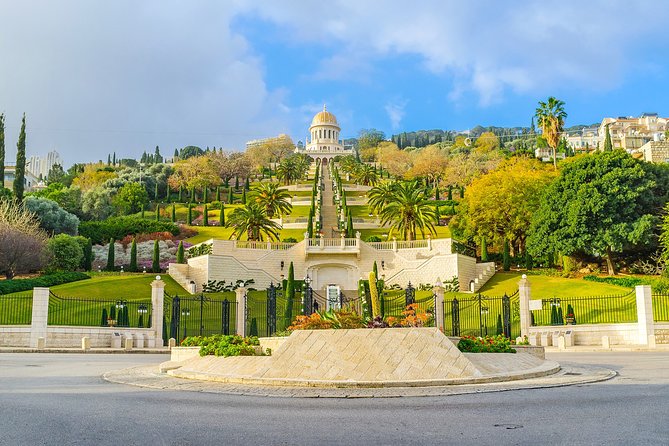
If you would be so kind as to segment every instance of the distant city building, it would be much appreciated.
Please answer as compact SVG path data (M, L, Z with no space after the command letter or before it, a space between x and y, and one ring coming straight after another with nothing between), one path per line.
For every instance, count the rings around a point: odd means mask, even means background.
M31 192L38 189L42 187L43 183L40 182L39 178L32 173L27 167L26 169L24 179L24 188L26 192ZM4 188L12 189L15 177L16 165L6 165L4 172Z
M622 148L630 152L639 149L650 141L659 141L664 139L664 134L669 128L669 118L660 118L657 113L644 113L639 117L629 117L607 118L603 119L598 132L600 150L603 150L604 143L606 136L606 130L607 124L611 139L613 148Z
M49 173L53 166L57 164L63 166L63 162L61 156L57 151L53 150L48 153L46 157L34 156L30 157L26 164L26 168L34 175L39 178L47 179Z
M669 140L661 140L656 141L650 141L642 146L637 152L643 154L643 159L646 161L656 163L669 163Z
M584 128L577 133L566 136L568 146L569 145L575 152L597 149L599 141L598 128L596 127L592 127L588 128Z
M275 137L264 138L252 140L246 143L246 149L248 150L249 148L256 147L268 144L274 144L287 143L292 144L292 140L288 135L284 134L280 134Z

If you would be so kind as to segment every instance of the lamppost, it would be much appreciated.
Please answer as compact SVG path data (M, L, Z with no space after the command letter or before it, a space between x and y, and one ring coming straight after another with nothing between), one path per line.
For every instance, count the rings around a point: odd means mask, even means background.
M148 313L148 308L146 304L140 304L138 307L139 319L138 324L139 328L143 328L144 324L144 315Z
M181 312L181 315L184 320L183 325L183 337L182 339L186 338L187 330L187 323L186 319L189 315L190 317L190 310L187 308L183 308Z
M486 337L488 334L488 320L489 308L488 306L484 306L482 307L481 308L481 313L484 318L484 331Z
M415 290L413 286L412 287L411 282L409 282L405 291L405 302L406 306L408 306L414 303L415 303Z

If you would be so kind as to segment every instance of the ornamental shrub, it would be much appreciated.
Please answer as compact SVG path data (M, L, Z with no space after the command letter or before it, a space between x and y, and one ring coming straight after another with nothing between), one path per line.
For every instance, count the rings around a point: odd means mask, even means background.
M136 238L133 238L131 246L130 259L130 261L128 269L129 272L137 272L138 270L137 259L137 245Z
M8 294L31 290L35 287L50 287L62 284L88 279L90 279L90 276L81 272L77 272L67 271L48 274L36 278L22 279L0 280L0 294Z
M185 260L185 255L184 250L183 241L180 241L178 247L176 257L176 263L182 264L186 263Z
M113 271L115 267L115 242L114 238L110 238L108 249L107 263L106 270L109 271Z
M129 235L133 235L158 232L169 232L175 235L179 235L179 227L174 223L162 221L160 222L132 217L114 217L99 221L88 221L80 223L79 228L79 235L90 238L93 244L101 244L112 238L120 240Z
M59 234L48 240L47 245L51 258L50 268L54 270L73 271L80 267L83 256L83 250L76 238L66 234Z
M161 272L160 261L160 256L159 241L155 239L154 244L153 250L152 265L152 272L155 273L159 273Z
M511 341L502 335L498 335L496 336L488 336L484 337L466 336L462 337L457 346L461 352L474 353L516 353L516 350L511 347Z
M203 226L208 226L208 208L207 204L204 204L203 211Z

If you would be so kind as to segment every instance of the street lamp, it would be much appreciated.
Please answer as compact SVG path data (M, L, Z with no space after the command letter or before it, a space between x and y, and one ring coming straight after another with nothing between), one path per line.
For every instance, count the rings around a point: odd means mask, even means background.
M484 328L485 334L486 337L488 334L488 321L489 307L485 306L481 307L481 313L484 317L484 324L485 330Z
M183 325L183 338L186 338L187 330L187 326L186 319L189 315L190 317L190 310L187 308L183 308L181 312L181 315L184 320Z
M304 311L305 315L309 315L313 314L314 310L314 304L312 296L312 290L310 285L312 280L307 273L304 279L305 286L303 297L303 303Z

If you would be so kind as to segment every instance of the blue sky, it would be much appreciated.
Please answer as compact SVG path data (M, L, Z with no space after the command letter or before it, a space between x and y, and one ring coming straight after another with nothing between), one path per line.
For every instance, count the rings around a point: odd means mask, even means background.
M340 120L343 136L355 136L360 129L374 127L387 133L436 128L465 130L476 125L528 126L537 102L551 95L566 101L567 125L595 123L604 117L655 112L668 116L667 48L669 9L660 1L563 1L556 4L518 0L513 2L433 0L415 1L333 0L329 2L287 1L142 1L29 0L3 3L0 19L0 111L6 113L8 161L13 157L22 112L28 116L28 154L43 154L55 147L68 163L104 159L109 152L136 157L159 144L164 154L188 144L243 149L245 140L288 133L296 140L303 139L313 114L325 104Z

